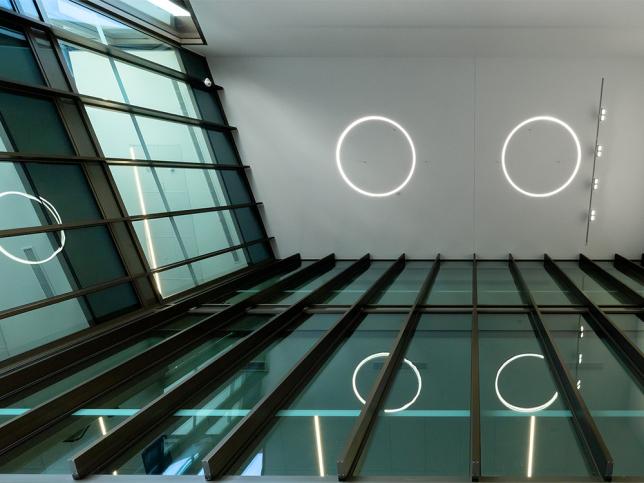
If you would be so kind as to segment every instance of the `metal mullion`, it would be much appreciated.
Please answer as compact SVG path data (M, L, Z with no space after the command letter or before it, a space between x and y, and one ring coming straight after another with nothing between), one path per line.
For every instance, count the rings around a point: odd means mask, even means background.
M253 207L253 202L235 205L206 207L155 213L140 215L133 215L115 218L105 218L84 222L56 224L52 224L44 226L36 226L30 227L0 230L0 238L26 235L39 234L54 231L76 229L117 223L128 222L135 222L139 221L183 216L211 212L235 210L235 209Z
M482 472L481 467L481 450L480 405L479 347L478 302L478 261L475 253L472 258L472 309L471 344L470 405L470 476L472 481L480 481Z
M177 123L201 127L205 129L221 132L227 132L238 129L233 126L228 126L202 119L199 119L175 114L164 111L139 106L111 100L109 100L82 94L78 94L79 99L86 105L134 114Z
M257 244L270 242L271 238L259 238L261 239L251 240L251 241L203 254L158 267L150 270L151 273L157 273L173 269L199 261L223 254L246 248Z
M607 271L599 265L581 253L579 259L579 266L585 271L595 275L609 284L616 288L618 292L625 295L639 306L644 306L644 298L639 293Z
M15 152L0 152L0 162L15 162L19 163L30 162L51 163L72 164L78 164L86 162L100 163L105 161L101 158L96 156L60 155L48 154L46 155L33 153Z
M96 442L72 458L73 478L82 478L103 468L147 433L168 418L186 401L199 391L212 391L219 387L233 374L240 369L273 341L277 339L284 330L293 328L303 321L305 308L328 296L331 292L364 271L370 263L368 255L354 263L288 308L265 323L246 337L242 339L210 363L200 369L194 374L170 390L147 405ZM231 309L227 309L208 318L215 319ZM335 264L334 256L331 256L331 263Z
M613 262L614 266L623 273L640 282L644 284L644 267L618 254L615 255Z
M563 270L546 253L544 256L544 266L552 275L562 281L565 285L569 287L578 299L583 301L589 311L589 315L588 319L595 332L607 342L614 350L617 355L641 386L644 386L644 356L638 347L624 334L622 330L614 325L602 310L594 303L589 298Z
M577 389L563 359L560 354L549 330L544 323L541 313L524 279L520 269L514 258L510 254L509 259L509 266L516 283L533 309L529 317L533 329L543 351L551 373L556 381L559 390L563 395L566 401L566 405L570 410L578 438L590 463L607 482L611 480L613 469L613 459L580 393Z
M178 162L155 160L150 160L138 159L134 160L123 158L107 158L106 162L109 165L120 165L139 166L150 167L171 168L209 170L225 171L227 170L242 171L246 169L250 169L251 166L239 164L219 164L209 163L187 162Z
M344 312L342 317L318 341L300 360L273 391L256 404L252 409L202 461L206 480L220 479L236 462L242 458L254 441L274 423L277 412L295 398L312 379L318 371L367 315L361 310L385 287L392 282L405 266L405 256L401 255L369 288L359 299Z
M3 389L3 394L8 395L46 378L115 345L122 345L128 340L153 330L172 319L185 313L191 308L218 297L249 285L255 285L269 279L277 274L292 270L300 265L301 260L298 254L279 261L268 263L226 279L217 284L180 299L173 304L160 309L150 310L145 314L132 320L128 320L123 323L100 326L87 330L87 337L77 341L75 335L69 336L73 340L65 339L48 344L42 349L46 352L35 353L26 360L19 360L6 368L0 378L0 385ZM309 276L312 271L314 276L323 266L318 265L304 272L301 270L285 278L283 285L288 287L290 283L297 283ZM260 296L250 301L263 301L265 297Z
M380 408L389 392L419 321L421 314L418 308L426 299L439 271L441 260L438 254L418 293L414 303L409 312L405 321L402 326L376 379L357 420L354 424L344 449L337 463L338 479L342 481L352 478L364 449L377 419Z
M207 339L214 332L224 327L244 314L248 308L268 299L281 290L292 287L304 280L309 280L330 269L335 265L335 256L331 255L311 265L306 267L258 293L250 296L216 314L206 317L197 323L162 341L122 363L112 368L37 406L0 426L0 454L3 454L50 427L86 404L128 382L139 379L151 370L187 352Z

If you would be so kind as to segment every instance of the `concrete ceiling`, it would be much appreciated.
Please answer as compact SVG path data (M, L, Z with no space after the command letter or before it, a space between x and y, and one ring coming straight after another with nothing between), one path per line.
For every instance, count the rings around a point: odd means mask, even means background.
M491 56L524 54L548 56L638 56L644 54L644 1L638 0L191 0L208 45L197 50L211 56L438 56Z

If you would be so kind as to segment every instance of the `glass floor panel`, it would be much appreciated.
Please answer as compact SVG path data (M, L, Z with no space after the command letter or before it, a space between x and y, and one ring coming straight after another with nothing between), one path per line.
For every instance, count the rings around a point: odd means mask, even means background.
M636 315L634 314L608 314L607 316L631 341L635 345L644 353L644 320Z
M293 289L283 291L276 295L265 303L272 304L292 305L311 293L314 289L315 290L347 268L354 262L346 261L337 261L334 267L307 282L300 285Z
M477 286L478 304L485 305L519 305L524 304L509 267L509 262L478 261L477 266Z
M644 297L644 285L637 280L629 276L618 269L614 266L613 262L601 261L594 262L595 263L619 280L637 292Z
M575 297L572 292L560 286L545 268L543 262L524 262L518 261L517 264L529 290L537 305L581 305L583 302Z
M591 300L598 305L612 305L633 304L635 302L619 292L618 290L598 279L593 278L581 269L577 262L556 262L568 276L586 295Z
M371 263L368 269L357 277L349 282L339 289L332 291L331 295L322 303L330 305L351 305L371 287L385 272L392 264L393 262L376 261Z
M421 287L433 266L433 262L417 262L411 261L406 263L405 267L389 286L384 289L374 300L373 304L384 305L410 305L414 303Z
M473 266L472 262L466 261L447 261L441 263L440 269L427 299L426 303L432 305L472 305L472 278Z

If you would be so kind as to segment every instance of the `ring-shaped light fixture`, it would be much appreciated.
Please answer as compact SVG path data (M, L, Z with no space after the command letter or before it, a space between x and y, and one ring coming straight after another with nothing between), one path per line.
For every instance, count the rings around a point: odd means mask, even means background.
M418 387L415 395L409 402L399 408L391 409L385 409L384 413L394 413L402 411L408 408L416 402L422 390L422 381L420 373L416 366L412 362L404 358L404 362L412 369L416 376L418 383ZM374 359L389 356L389 352L381 352L379 353L375 353L362 360L356 367L353 373L352 380L352 385L354 393L359 401L363 404L366 403L365 399L359 394L356 383L358 373L364 364Z
M18 257L10 253L0 245L0 252L9 258L19 263L30 265L36 265L45 263L51 260L59 254L63 250L66 239L64 230L60 230L61 235L60 237L61 245L48 257L41 260L30 260ZM54 205L42 197L38 197L22 192L12 191L0 192L0 198L10 195L20 196L39 203L43 205L51 214L57 224L62 224L62 220Z
M573 129L565 122L557 118L550 116L537 116L525 120L514 127L507 137L503 145L501 156L502 166L503 172L507 180L511 186L524 195L532 197L547 197L555 195L563 190L573 181L579 170L581 163L581 147L579 139ZM575 167L570 177L560 186L554 190L548 192L538 193L527 191L518 186L511 178L508 172L506 164L506 154L507 148L512 138L520 129L529 124L541 121L554 123L563 127L571 136L576 146L577 154Z
M502 397L498 386L498 382L503 369L517 359L526 358L537 358L543 360L544 356L540 354L530 353L524 353L522 354L518 354L510 358L501 365L497 372L495 380L495 389L497 397L502 404L510 410L522 413L531 413L544 410L554 403L558 396L558 392L555 392L551 398L543 404L535 407L522 407L511 404Z
M414 144L412 138L404 128L397 122L385 117L372 115L363 117L356 120L349 124L341 134L337 142L336 149L336 163L341 176L348 185L357 192L366 196L375 197L386 197L394 194L403 189L412 178L416 164L416 153ZM341 152L343 143L346 137L352 129L361 124L374 121L379 121L387 123L397 128L405 137L410 147L412 156L410 170L407 176L403 182L395 188L386 192L370 192L359 187L351 181L345 172L342 165Z

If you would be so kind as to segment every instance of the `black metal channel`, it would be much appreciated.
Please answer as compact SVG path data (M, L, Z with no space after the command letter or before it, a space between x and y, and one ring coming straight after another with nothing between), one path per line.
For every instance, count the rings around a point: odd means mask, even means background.
M72 459L73 477L77 480L103 468L135 443L148 432L169 417L197 392L205 389L214 390L277 338L281 332L303 321L304 310L308 306L323 300L332 292L367 269L370 264L369 254L360 259L281 313L272 318L259 328L235 344L228 350L190 377L150 403L111 431L101 439L86 448Z
M640 306L644 306L644 298L636 291L630 287L583 254L580 254L579 259L579 266L585 271L599 278L619 291L619 293L624 295Z
M424 281L405 321L396 338L370 393L351 432L346 445L337 463L338 479L344 481L352 478L358 464L361 455L367 443L381 407L393 383L396 373L402 362L421 315L419 305L423 304L437 276L440 266L440 256L438 254L430 271Z
M108 370L89 380L82 383L0 426L0 455L51 426L67 415L80 408L90 401L127 382L146 373L159 365L188 351L209 337L211 333L224 327L244 314L248 308L266 301L276 294L283 290L292 288L329 270L335 265L335 255L330 255L286 277L269 287L248 297L216 314L209 316L192 326L168 338L115 367Z
M611 346L621 360L631 372L641 386L644 386L644 356L638 347L634 345L624 333L610 321L606 314L594 303L585 294L547 254L544 257L544 266L548 271L565 286L569 287L576 297L583 302L588 309L590 315L588 319L595 332L602 338L606 340Z
M20 357L11 365L7 365L0 376L1 400L44 380L55 376L63 371L67 371L90 358L94 358L118 345L122 345L125 341L151 331L200 304L244 287L257 284L275 275L293 270L299 266L301 262L299 255L294 255L283 260L260 265L215 285L210 286L192 295L182 298L172 305L147 312L145 315L117 324L108 323L88 329L80 341L77 334L53 342L42 347L28 358Z
M477 277L478 263L476 254L473 255L472 290L472 301L471 360L471 371L470 380L471 384L470 393L470 475L472 481L479 481L481 477L481 440L480 417L480 388L479 365L479 338L478 315L478 286Z
M514 258L510 254L509 259L509 267L514 279L522 294L532 308L529 318L551 372L557 384L558 390L565 399L566 405L571 411L573 423L579 440L591 465L606 482L611 480L613 469L613 459L587 407L575 385L571 376L556 346L549 330L544 324L541 312L532 295Z
M202 461L206 480L221 479L235 464L245 457L247 452L252 449L254 442L271 427L279 410L287 406L311 380L317 372L355 329L365 317L363 310L379 293L395 279L405 266L405 255L401 255L369 288L301 359L272 392L262 399Z
M644 283L644 267L618 254L615 254L614 261L614 266L619 270L629 276L639 281L640 283Z

